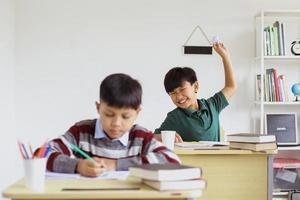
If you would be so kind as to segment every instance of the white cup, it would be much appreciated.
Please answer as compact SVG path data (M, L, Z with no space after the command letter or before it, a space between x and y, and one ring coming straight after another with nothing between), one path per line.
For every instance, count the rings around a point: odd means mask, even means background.
M46 164L47 158L37 158L35 159L30 159L24 160L23 164L24 166L24 172L25 176L24 181L25 179L25 185L27 188L36 192L43 192L45 187L45 178Z
M168 148L172 150L174 150L175 137L176 131L168 130L163 130L165 131L161 131L162 143Z

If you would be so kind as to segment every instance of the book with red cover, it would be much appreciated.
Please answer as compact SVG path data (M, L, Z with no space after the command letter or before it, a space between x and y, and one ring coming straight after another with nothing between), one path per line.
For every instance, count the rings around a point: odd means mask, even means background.
M299 159L291 158L275 158L273 161L273 168L300 168L300 161Z

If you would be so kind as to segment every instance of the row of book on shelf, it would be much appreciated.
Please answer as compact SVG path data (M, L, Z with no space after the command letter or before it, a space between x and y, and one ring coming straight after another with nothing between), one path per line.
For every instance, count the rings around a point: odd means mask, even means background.
M285 79L285 75L279 75L277 74L277 70L274 68L268 68L270 69L266 69L266 73L263 77L264 93L264 101L273 102L285 102L289 101ZM261 79L262 75L257 73L256 78L256 92L257 100L261 100L261 87L262 89L261 83Z
M286 44L285 37L284 25L282 22L276 21L273 24L268 26L264 28L264 55L269 56L282 56L286 55L286 51L285 48Z

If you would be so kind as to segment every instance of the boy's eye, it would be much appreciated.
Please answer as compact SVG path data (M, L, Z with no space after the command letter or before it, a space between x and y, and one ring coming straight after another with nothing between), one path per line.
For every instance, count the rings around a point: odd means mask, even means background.
M105 113L105 116L109 117L113 117L114 115L113 114Z
M131 117L129 116L123 116L123 119L129 119Z

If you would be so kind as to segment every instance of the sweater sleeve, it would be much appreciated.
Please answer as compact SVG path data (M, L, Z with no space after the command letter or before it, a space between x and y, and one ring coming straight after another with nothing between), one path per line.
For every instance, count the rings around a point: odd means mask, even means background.
M211 105L213 105L218 113L220 113L225 107L229 105L228 101L227 100L222 91L219 92L214 95L214 96L209 98L208 101L209 103L210 101Z
M68 131L62 136L51 141L50 140L50 144L52 151L47 161L47 170L55 172L64 173L75 173L78 161L78 158L76 158L72 150L67 146L66 142L78 145L74 136L70 130L73 130L71 129Z
M117 162L117 170L128 170L129 167L135 164L139 164L158 163L171 163L180 164L181 162L178 156L172 151L166 147L160 142L156 140L153 136L153 134L149 133L146 138L145 136L144 138L143 145L141 149L141 152L135 156L124 158L118 159Z

